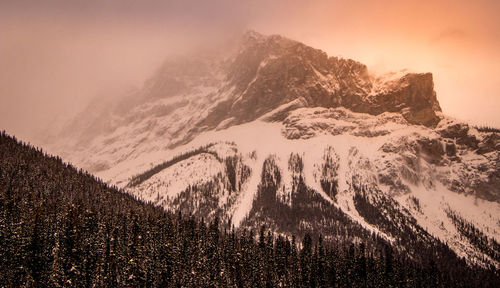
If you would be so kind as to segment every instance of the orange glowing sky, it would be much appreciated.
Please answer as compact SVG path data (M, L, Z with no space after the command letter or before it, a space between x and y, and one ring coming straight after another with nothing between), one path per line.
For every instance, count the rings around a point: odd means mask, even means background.
M138 86L149 76L165 57L250 29L266 34L280 34L325 51L330 55L351 58L367 64L371 71L379 73L406 68L418 72L433 72L435 81L435 88L444 113L468 121L500 127L500 16L500 1L428 0L394 1L390 0L312 1L285 0L267 1L234 1L228 0L206 1L126 0L74 1L0 0L0 128L29 140L58 117L68 117L80 110L94 97L116 94L133 85Z

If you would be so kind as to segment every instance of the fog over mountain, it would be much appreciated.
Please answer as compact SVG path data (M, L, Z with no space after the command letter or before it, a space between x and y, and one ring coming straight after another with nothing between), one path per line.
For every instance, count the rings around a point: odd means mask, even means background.
M351 221L368 233L374 233L413 255L421 245L429 248L440 241L471 264L499 266L498 250L500 211L500 139L497 128L473 126L444 114L436 92L432 73L413 73L403 70L396 73L371 74L366 65L355 60L331 56L320 50L280 35L264 35L254 31L247 31L225 49L200 52L166 61L142 87L112 101L97 100L66 125L61 132L46 138L44 147L142 200L173 212L180 212L209 220L220 219L222 225L251 230L267 224L275 233L286 235L324 234L331 242L342 238L335 221ZM418 239L416 243L406 243L407 236Z
M498 1L360 1L235 1L223 0L205 1L115 0L93 1L0 1L0 244L0 287L500 287L500 116L500 22Z
M5 1L0 1L0 76L0 122L7 130L39 143L36 138L48 128L60 128L61 119L68 119L84 109L91 99L99 98L120 97L133 87L138 87L157 70L164 58L172 58L201 47L218 45L250 28L265 34L279 34L322 49L330 55L355 59L367 65L370 71L378 72L396 71L405 68L415 72L433 71L435 88L445 113L483 125L499 126L500 103L497 99L500 92L497 77L500 68L499 21L494 12L499 10L498 1L403 1L349 1L348 5L340 1L314 1L306 4L302 1L177 1L43 1Z

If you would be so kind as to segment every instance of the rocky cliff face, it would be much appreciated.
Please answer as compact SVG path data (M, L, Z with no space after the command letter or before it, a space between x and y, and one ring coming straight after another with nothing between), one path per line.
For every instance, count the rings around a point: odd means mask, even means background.
M250 32L243 37L241 49L232 62L228 70L228 87L234 87L233 97L219 104L207 122L208 126L214 126L227 119L231 119L232 123L239 124L254 120L280 106L299 99L302 107L344 107L354 111L376 115L386 112L401 112L409 123L434 126L440 121L436 113L440 110L433 84L432 74L405 74L400 78L388 80L376 79L369 74L366 66L354 60L330 57L323 51L309 47L301 43L278 36L265 36Z
M267 36L248 31L240 40L236 50L232 49L226 53L199 55L165 61L158 71L143 86L115 103L95 103L70 124L62 135L64 146L72 146L91 142L100 136L118 135L103 141L116 141L121 138L136 139L136 143L115 159L121 159L142 145L138 142L153 138L161 139L165 146L172 147L187 143L200 133L217 128L223 128L252 121L281 106L286 106L282 113L268 119L274 121L283 120L288 111L303 107L321 107L328 108L343 107L353 111L377 115L386 112L400 112L408 123L433 127L440 121L439 114L440 108L433 85L432 75L428 73L423 74L403 73L379 76L370 75L366 66L354 60L328 56L325 52L277 35ZM135 127L132 136L126 126Z
M349 107L352 111L368 113L373 115L377 115L384 112L401 112L407 121L412 124L419 124L431 127L435 127L441 121L435 112L441 111L434 89L433 78L431 73L423 74L407 74L400 78L383 84L386 88L385 92L375 90L370 97L370 101L363 101L357 102Z

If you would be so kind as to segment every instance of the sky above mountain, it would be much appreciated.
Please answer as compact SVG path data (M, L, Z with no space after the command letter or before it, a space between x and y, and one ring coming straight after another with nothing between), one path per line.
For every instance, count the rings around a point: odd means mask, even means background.
M411 1L297 1L293 0L261 1L191 1L130 0L72 1L55 0L43 1L28 0L16 1L0 0L0 128L29 140L51 123L66 119L83 108L92 99L122 94L132 86L140 86L162 62L164 58L229 39L250 28L264 34L280 34L325 51L330 55L351 58L367 64L371 71L378 73L407 68L413 72L433 72L438 98L445 114L476 123L500 126L500 18L496 15L500 8L500 2L492 0L468 1L461 0Z

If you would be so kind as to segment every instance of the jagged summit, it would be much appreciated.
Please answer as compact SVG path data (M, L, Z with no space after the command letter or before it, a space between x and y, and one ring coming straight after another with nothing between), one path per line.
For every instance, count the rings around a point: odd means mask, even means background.
M201 86L217 89L215 97L207 93L201 97L209 97L215 101L205 117L198 119L198 125L192 129L214 129L222 123L224 127L252 121L284 104L294 102L293 108L306 107L344 107L353 111L376 115L386 112L401 112L409 123L434 127L440 120L436 113L440 111L433 85L432 73L423 74L407 73L396 79L386 80L370 76L366 65L350 59L330 57L324 52L301 43L278 35L265 36L254 31L248 31L241 37L238 51L225 59L192 57L179 60L166 61L153 78L148 81L142 91L146 98L164 98L195 94Z
M248 30L244 33L239 41L241 46L239 48L244 49L246 45L253 44L257 44L255 43L263 44L263 43L271 40L273 42L284 46L289 45L299 44L299 42L295 40L290 39L277 34L271 35L265 35L258 32L252 29Z
M216 109L218 114L211 124L228 119L238 124L253 120L279 106L298 99L303 107L344 107L353 111L377 115L384 112L401 112L409 123L435 126L440 120L436 113L441 110L437 100L431 73L419 74L409 73L398 79L382 83L369 76L367 66L351 59L330 57L324 52L278 35L264 36L253 31L248 31L243 38L243 48L234 59L229 68L228 77L229 85L234 88L234 97L223 103Z

